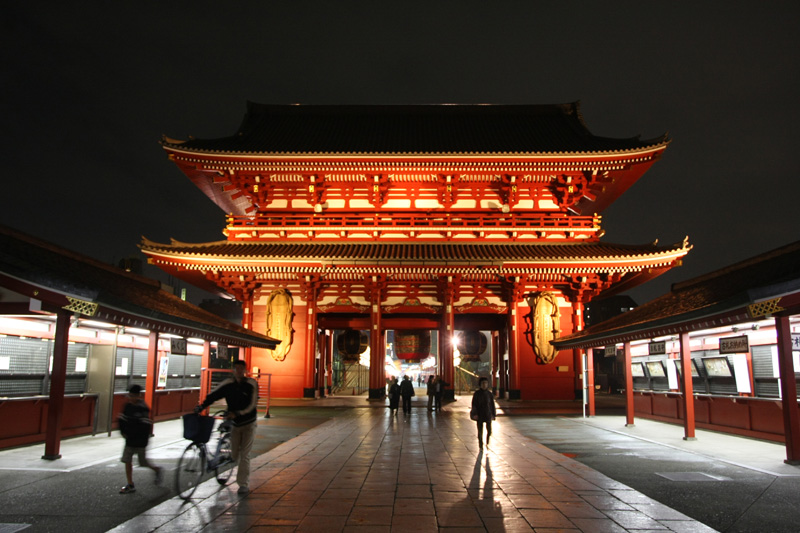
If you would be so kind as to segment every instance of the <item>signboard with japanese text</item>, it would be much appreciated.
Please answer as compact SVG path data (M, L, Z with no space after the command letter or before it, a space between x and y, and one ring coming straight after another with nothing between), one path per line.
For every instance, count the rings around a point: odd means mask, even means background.
M177 355L187 355L187 343L185 339L181 338L170 338L170 353Z
M649 355L659 355L666 354L666 341L660 341L658 342L650 342L648 345Z
M749 352L749 344L747 335L736 336L738 337L719 338L719 350L720 354L724 354L745 353Z

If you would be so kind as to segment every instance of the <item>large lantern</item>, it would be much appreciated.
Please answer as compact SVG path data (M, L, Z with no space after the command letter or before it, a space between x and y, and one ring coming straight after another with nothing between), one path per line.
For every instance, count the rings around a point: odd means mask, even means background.
M431 340L430 330L397 330L394 332L395 346L395 352L398 358L406 363L417 363L430 356Z
M339 334L337 341L337 347L341 356L344 361L358 361L359 355L365 352L369 346L369 336L358 330L347 330Z
M488 343L486 336L482 332L473 330L463 332L459 337L458 348L461 355L462 361L472 362L476 362L480 360L480 355L486 350Z

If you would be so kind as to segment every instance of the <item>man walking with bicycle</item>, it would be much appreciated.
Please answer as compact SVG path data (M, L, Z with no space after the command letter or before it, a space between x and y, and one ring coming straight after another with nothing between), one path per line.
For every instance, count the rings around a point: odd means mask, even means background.
M233 426L231 438L232 459L238 463L237 482L239 486L238 494L249 494L250 453L254 440L256 427L258 392L258 385L256 380L245 376L247 368L245 360L235 360L233 370L233 376L222 381L215 389L210 392L199 406L195 408L195 412L199 413L217 400L224 398L227 404L228 418L232 420Z

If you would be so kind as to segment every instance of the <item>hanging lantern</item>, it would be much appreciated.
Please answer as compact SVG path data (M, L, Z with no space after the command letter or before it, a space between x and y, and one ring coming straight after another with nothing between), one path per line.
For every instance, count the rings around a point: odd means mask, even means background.
M347 330L338 335L337 344L338 351L344 361L357 361L360 355L366 351L369 345L369 336L358 330Z
M488 343L486 336L481 331L464 331L459 337L458 348L461 355L462 361L473 362L480 361L480 355L487 349Z
M419 363L422 359L426 359L430 355L431 339L430 330L397 330L394 332L395 344L395 350L397 357L405 363Z

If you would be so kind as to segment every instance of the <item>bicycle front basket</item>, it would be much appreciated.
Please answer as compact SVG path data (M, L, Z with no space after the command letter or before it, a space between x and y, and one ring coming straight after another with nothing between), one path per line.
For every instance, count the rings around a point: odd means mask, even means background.
M200 443L207 443L210 439L214 424L214 418L207 416L201 416L193 413L183 414L184 438Z

